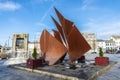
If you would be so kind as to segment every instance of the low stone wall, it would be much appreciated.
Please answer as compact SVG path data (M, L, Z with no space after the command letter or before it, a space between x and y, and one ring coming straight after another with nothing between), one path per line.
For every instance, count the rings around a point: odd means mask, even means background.
M63 80L93 80L97 77L109 70L115 63L116 65L116 62L110 62L110 64L106 66L97 66L93 64L87 65L83 67L81 67L74 69L70 69L64 67L66 66L62 65L59 65L61 64L57 65L49 66L40 67L36 69L32 69L26 68L26 64L13 65L10 67L14 68L28 71L38 73L42 75L44 75L54 77L59 78Z

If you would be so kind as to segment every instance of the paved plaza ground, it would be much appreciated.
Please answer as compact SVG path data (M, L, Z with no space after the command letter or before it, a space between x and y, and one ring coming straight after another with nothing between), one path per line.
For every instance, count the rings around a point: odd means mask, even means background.
M21 70L17 70L17 69L10 68L3 64L7 61L6 60L2 60L1 62L0 60L0 80L62 80L57 78L46 76L45 76L35 73L25 71Z
M108 71L95 79L96 80L120 80L120 75L119 77L120 71L120 54L105 54L105 56L108 56L111 62L112 61L117 61L117 64L116 64ZM92 53L91 57L87 56L87 59L92 59L96 56L93 54ZM92 57L92 55L93 55L93 56Z
M110 60L115 61L117 61L117 64L115 65L108 71L104 74L103 74L96 79L97 80L120 80L120 54L115 54L111 55L106 55L110 57Z
M19 70L7 67L5 63L4 65L4 63L9 60L0 60L0 80L63 80L61 79L55 78L47 76L45 76L35 73L25 71L21 70ZM105 54L106 57L107 55L110 59L110 61L117 61L118 63L116 64L108 71L95 79L96 80L120 80L120 75L119 77L120 71L119 72L120 68L120 54ZM89 60L91 61L95 60L93 59L98 55L96 54L88 54L90 55L86 55L86 58L89 62Z

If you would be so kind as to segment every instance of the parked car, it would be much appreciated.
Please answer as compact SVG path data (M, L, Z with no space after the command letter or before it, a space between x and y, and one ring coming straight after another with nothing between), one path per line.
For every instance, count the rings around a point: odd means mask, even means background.
M114 54L120 54L120 50L119 50Z
M7 54L5 53L1 53L0 56L1 59L6 59L7 58Z
M97 54L97 52L91 52L91 54Z

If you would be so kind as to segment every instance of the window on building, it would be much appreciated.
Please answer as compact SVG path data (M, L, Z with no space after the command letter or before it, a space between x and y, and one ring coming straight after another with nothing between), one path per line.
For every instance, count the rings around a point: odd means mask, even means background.
M19 49L23 49L24 47L24 38L16 38L16 48Z

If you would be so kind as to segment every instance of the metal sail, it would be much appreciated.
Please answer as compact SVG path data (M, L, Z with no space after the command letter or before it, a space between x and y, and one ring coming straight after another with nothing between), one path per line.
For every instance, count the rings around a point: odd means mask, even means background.
M67 40L69 33L70 33L72 28L73 22L69 21L68 19L64 19L62 26Z
M89 45L82 35L73 23L74 22L72 22L69 20L63 17L63 16L55 7L55 11L58 17L61 24L63 34L65 38L65 41L67 46L66 46L68 50L69 58L70 56L70 61L72 62L76 60L82 56L86 52L90 49L91 49L90 45Z
M56 13L58 17L61 24L63 24L64 17L62 15L58 10L54 7Z
M88 43L79 31L76 27L75 25L74 25L69 35L69 37L67 41L68 41L68 52L70 60L70 62L72 62L78 59L79 58L89 50L91 49L90 45Z
M53 21L54 21L55 24L62 37L62 38L64 41L64 43L66 43L65 38L62 27L51 15Z
M67 38L72 28L73 22L72 22L69 20L64 18L62 14L55 8L55 11L58 17L64 31L62 32L64 33Z
M43 35L44 33L46 34L44 36L42 36L42 38L40 39L40 42L46 42L47 44L44 45L46 46L46 49L41 49L41 50L46 50L46 51L44 51L45 53L42 54L45 55L45 60L49 65L52 65L55 64L57 61L60 60L62 56L63 57L67 51L66 47L55 38L46 30L43 31ZM44 36L45 36L46 40L44 39ZM41 45L42 48L43 44ZM45 41L42 40L45 40ZM47 37L46 37L47 36ZM43 51L42 52L43 52Z
M63 44L62 39L61 41L61 37L59 31L55 30L53 30L54 34L54 37ZM60 59L59 62L62 63L66 55L65 53Z
M55 30L53 30L54 36L57 40L63 44L59 31Z
M56 13L60 21L61 25L51 16L55 24L58 29L58 32L57 30L53 30L54 34L55 37L52 36L47 30L43 30L40 40L40 47L42 52L45 57L45 61L48 62L49 65L53 65L54 64L58 61L60 60L62 62L67 52L68 52L69 57L69 61L72 63L74 61L78 59L82 56L89 50L92 48L90 46L85 39L76 27L70 20L64 18L59 11L55 8ZM65 46L62 44L65 43Z
M46 54L47 48L47 43L48 45L47 41L48 35L46 34L48 34L47 30L44 29L41 35L40 40L40 46L42 54L42 56L45 52Z

